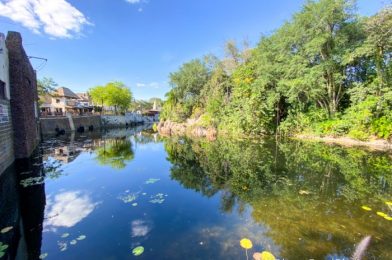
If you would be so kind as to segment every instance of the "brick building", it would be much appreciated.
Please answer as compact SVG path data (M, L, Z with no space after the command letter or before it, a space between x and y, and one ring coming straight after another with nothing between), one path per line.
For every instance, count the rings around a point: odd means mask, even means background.
M16 32L9 32L6 37L0 33L0 174L16 159L28 158L36 148L39 142L39 131L38 100L36 74L22 45L22 38L20 34Z

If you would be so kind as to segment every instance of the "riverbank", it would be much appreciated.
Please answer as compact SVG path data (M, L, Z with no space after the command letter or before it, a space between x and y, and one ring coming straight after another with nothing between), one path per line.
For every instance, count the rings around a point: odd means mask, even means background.
M384 151L391 151L392 153L392 143L385 140L379 139L374 139L367 141L362 141L347 137L342 137L324 136L324 137L312 135L304 134L294 135L293 139L313 141L320 142L322 142L330 144L337 144L342 146L351 147L357 146L359 147L363 147L367 148L371 150Z
M166 136L179 135L185 135L195 137L204 137L210 140L215 140L218 134L216 129L212 127L204 127L199 124L198 120L193 120L189 119L184 123L179 123L168 121L162 121L158 123L157 128L158 132L162 135Z
M168 121L161 122L157 125L157 129L160 134L165 136L178 135L182 135L194 137L205 138L211 140L215 140L219 134L219 136L224 136L228 134L224 132L218 132L215 128L209 127L204 127L199 125L197 120L187 120L187 123L179 123ZM373 139L366 141L362 141L347 137L319 136L307 134L298 134L291 137L291 139L300 140L319 142L330 144L335 144L347 147L361 147L376 151L387 151L392 152L392 143L385 140L379 139ZM253 139L258 137L252 136L241 136L241 138L249 138Z

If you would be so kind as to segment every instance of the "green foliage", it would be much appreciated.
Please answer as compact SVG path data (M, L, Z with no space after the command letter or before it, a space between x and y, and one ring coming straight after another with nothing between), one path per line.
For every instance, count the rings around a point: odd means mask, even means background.
M355 13L355 1L347 0L320 0L307 1L303 8L281 27L269 36L263 37L255 48L251 50L245 46L242 51L232 40L226 44L226 55L222 60L210 55L203 60L192 60L170 75L172 89L167 94L160 119L182 122L189 118L200 118L204 126L210 125L226 132L234 134L255 135L279 133L291 135L304 132L322 135L343 136L348 135L355 138L364 140L374 136L386 139L391 138L392 118L392 67L391 63L392 51L392 8L388 6L372 17L361 17Z
M97 86L89 90L89 93L93 102L101 106L102 107L107 106L115 108L115 113L119 112L126 112L130 106L132 99L132 94L129 88L124 85L123 83L119 82L111 82L103 86Z

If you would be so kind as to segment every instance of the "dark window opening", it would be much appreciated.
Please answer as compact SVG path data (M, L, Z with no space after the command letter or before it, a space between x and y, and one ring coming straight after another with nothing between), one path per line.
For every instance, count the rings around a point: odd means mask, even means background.
M4 82L0 80L0 99L6 99L6 95L5 82Z

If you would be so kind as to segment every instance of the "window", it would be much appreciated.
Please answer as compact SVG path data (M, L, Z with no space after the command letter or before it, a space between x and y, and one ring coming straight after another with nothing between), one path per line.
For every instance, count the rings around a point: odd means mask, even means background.
M0 99L6 99L6 95L5 82L4 82L0 80Z
M60 103L60 99L56 99L56 103Z

